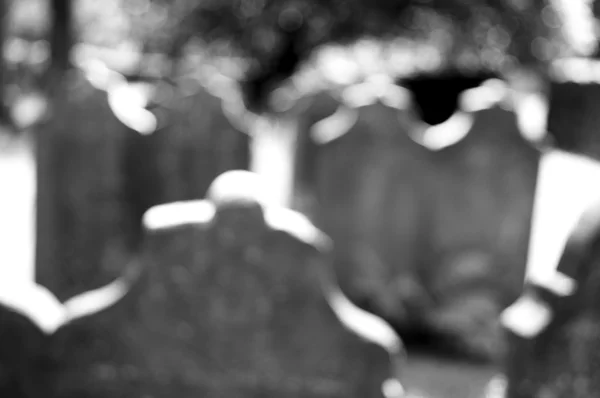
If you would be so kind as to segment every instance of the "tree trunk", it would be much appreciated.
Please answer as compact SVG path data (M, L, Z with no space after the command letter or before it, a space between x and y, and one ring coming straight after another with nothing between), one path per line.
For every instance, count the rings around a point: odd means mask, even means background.
M71 0L52 0L50 9L51 15L50 49L51 55L51 63L47 83L53 86L58 79L70 68L70 53L75 41L73 33L73 5Z

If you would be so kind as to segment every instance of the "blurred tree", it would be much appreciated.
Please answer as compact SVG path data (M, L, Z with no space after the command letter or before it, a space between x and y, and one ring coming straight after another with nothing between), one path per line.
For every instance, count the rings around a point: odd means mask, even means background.
M386 39L405 37L412 44L417 43L437 53L436 58L444 60L439 69L452 65L503 68L516 62L533 66L542 66L555 57L593 51L593 26L590 22L592 12L587 0L572 1L556 0L488 0L477 2L466 2L462 0L290 0L283 1L265 0L210 0L196 1L136 0L135 3L144 3L148 10L162 11L165 29L153 29L151 33L157 42L164 41L165 36L178 37L170 42L177 48L181 47L187 38L198 36L214 47L241 54L248 62L246 85L249 99L258 100L276 82L291 74L299 63L307 57L314 48L327 43L348 43L363 37ZM426 56L421 62L432 62Z

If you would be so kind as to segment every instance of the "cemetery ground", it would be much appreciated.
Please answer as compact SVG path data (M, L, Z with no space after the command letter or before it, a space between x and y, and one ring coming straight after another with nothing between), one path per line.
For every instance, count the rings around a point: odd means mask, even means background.
M32 283L34 274L35 206L35 161L29 136L13 138L3 131L0 135L0 183L2 187L0 198L0 271L0 286L5 283ZM412 397L437 398L478 398L483 396L484 387L494 374L494 370L489 366L463 363L430 354L419 354L409 351L409 367L405 370L406 380Z

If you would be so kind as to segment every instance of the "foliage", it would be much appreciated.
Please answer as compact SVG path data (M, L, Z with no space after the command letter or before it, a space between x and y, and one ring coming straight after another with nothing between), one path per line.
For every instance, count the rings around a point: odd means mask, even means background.
M559 56L589 51L593 38L592 13L586 0L486 0L477 1L455 0L204 0L200 1L136 0L137 3L146 2L149 9L166 7L177 22L170 24L184 31L183 35L200 37L210 43L222 45L226 43L232 51L241 53L251 61L267 65L275 59L292 37L294 49L303 57L313 49L325 43L346 43L362 37L390 38L403 37L413 43L423 44L436 49L442 58L460 63L474 57L484 64L496 65L513 60L524 63L542 63ZM572 32L574 25L585 34L575 37Z
M263 69L279 57L286 46L292 46L301 59L308 57L313 50L326 43L348 43L362 37L373 37L387 39L404 38L392 43L408 48L427 48L438 53L439 58L458 64L478 63L484 66L498 66L507 62L542 63L560 56L590 52L595 40L591 0L271 0L79 0L75 0L77 37L87 43L115 46L124 41L143 43L151 50L179 55L190 38L199 38L208 44L211 51L221 55L239 54ZM12 0L14 7L9 32L43 38L48 33L47 0Z
M102 0L73 0L75 7L75 31L79 40L89 44L115 47L127 43L149 52L166 54L175 59L201 54L213 56L213 59L242 58L246 92L250 97L261 98L284 78L297 71L298 66L325 45L353 43L362 38L374 38L385 43L386 54L397 72L417 69L437 72L449 69L496 71L518 63L544 67L551 60L565 56L591 53L596 42L591 0L293 0ZM12 0L15 9L11 30L15 35L47 37L48 22L43 16L48 0Z

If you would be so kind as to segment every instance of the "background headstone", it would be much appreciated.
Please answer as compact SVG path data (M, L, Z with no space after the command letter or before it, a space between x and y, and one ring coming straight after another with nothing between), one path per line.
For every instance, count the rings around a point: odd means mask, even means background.
M107 285L71 298L62 304L46 289L39 285L31 283L3 284L0 294L0 321L2 322L0 346L0 392L6 396L28 398L70 396L99 396L87 394L94 389L89 387L77 395L70 395L64 386L72 387L77 384L65 379L62 369L77 368L81 375L93 371L100 357L110 365L116 360L119 353L112 352L104 342L127 342L118 338L110 340L125 323L121 322L127 315L120 312L119 307L126 303L136 284L139 280L140 270L136 263L125 267L125 273L118 279ZM73 337L73 331L92 324L86 335L80 333ZM101 339L94 340L86 337L102 335ZM109 323L99 323L99 320L107 321L107 316L111 318ZM95 344L102 339L103 345ZM125 345L122 352L127 352ZM120 313L120 317L113 316Z
M132 223L133 227L140 225L141 215L152 206L173 201L197 199L203 198L209 185L216 176L228 170L237 169L248 169L250 160L250 138L247 131L240 131L237 123L233 123L223 109L223 100L202 87L199 82L189 79L182 80L177 85L165 81L158 83L147 107L157 118L157 129L150 134L144 135L131 131L128 138L124 161L126 177L125 194L133 216Z
M259 207L233 204L216 211L211 203L204 201L192 203L175 203L151 209L147 221L156 227L149 230L145 259L151 267L147 291L141 298L138 313L146 331L142 339L154 348L144 350L147 372L162 374L164 380L169 380L170 391L155 390L154 396L169 396L190 394L208 396L242 395L315 397L382 396L382 383L391 376L390 356L383 348L363 340L342 326L321 290L319 275L327 265L316 248L291 233L269 226L283 214L283 223L294 231L293 220L299 215L294 215L289 219L282 213L266 210L266 225ZM159 227L153 220L164 219L163 227Z
M596 159L600 159L600 141L598 131L599 121L598 117L599 113L598 99L600 98L600 84L595 82L583 83L571 81L552 82L551 89L548 120L548 129L558 148L590 156Z
M300 98L295 105L293 111L297 122L296 129L296 137L294 157L293 188L293 207L301 211L305 209L308 205L310 193L311 183L316 177L315 162L318 155L318 144L311 138L310 131L313 126L318 122L334 114L340 105L340 101L333 96L332 93L326 90L320 90L320 91L306 95Z
M430 314L429 322L445 333L449 333L463 349L478 355L497 357L502 346L498 317L501 310L510 304L520 295L525 275L527 249L539 157L539 152L520 135L516 114L496 104L473 113L473 123L467 135L461 140L436 152L434 160L437 174L434 184L430 251L424 272L425 284L437 304L437 310Z
M427 232L427 214L429 166L428 151L410 139L407 133L415 124L411 111L385 105L377 100L357 107L347 107L345 115L338 114L322 121L314 128L326 133L342 128L341 135L320 145L316 163L316 180L314 184L315 208L311 216L316 224L335 241L336 267L343 289L352 297L370 309L404 327L418 321L429 303L425 294L422 290L417 269L422 266L421 257L426 250L424 238ZM335 117L336 121L328 125Z
M21 314L0 304L0 323L2 326L0 330L0 395L18 398L35 398L34 390L35 386L26 382L26 375L30 368L28 363L39 353L43 350L43 336L39 330L33 325Z
M109 105L106 92L95 87L81 70L74 70L65 77L65 83L59 87L50 103L50 118L40 125L36 131L37 182L36 281L49 288L60 300L105 284L121 272L121 265L126 263L129 255L128 244L132 231L127 222L124 189L125 180L121 165L127 129L113 114Z

